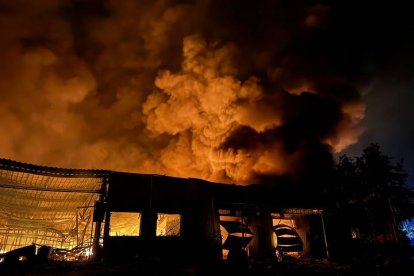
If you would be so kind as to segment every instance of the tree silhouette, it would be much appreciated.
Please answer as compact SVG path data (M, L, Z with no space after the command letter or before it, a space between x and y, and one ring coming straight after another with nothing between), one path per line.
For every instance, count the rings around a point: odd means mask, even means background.
M374 143L364 149L360 157L352 158L345 155L340 157L337 167L337 172L339 181L336 187L337 203L338 211L348 223L352 230L354 235L363 238L373 240L377 239L379 235L391 235L397 242L401 233L399 226L403 220L414 216L414 192L406 184L408 174L404 171L402 162L393 163L391 158L383 154L379 145Z

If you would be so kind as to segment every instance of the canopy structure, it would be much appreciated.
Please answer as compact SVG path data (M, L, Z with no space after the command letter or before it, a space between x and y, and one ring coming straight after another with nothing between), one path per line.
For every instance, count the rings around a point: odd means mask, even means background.
M0 252L4 253L17 248L35 243L36 244L68 249L90 242L92 235L92 225L93 205L99 198L108 171L97 170L61 169L27 164L0 158Z

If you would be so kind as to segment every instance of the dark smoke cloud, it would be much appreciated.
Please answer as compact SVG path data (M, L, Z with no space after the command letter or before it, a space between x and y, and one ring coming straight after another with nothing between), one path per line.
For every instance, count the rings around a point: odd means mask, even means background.
M357 88L361 80L352 73L361 65L361 51L356 51L356 60L349 60L352 55L341 37L347 33L342 21L341 4L330 5L325 1L144 1L51 1L0 1L0 57L3 64L0 70L0 156L29 162L70 167L93 167L203 178L216 181L244 183L256 182L273 175L295 177L302 174L319 173L331 165L333 152L339 152L357 141L363 130L361 123L366 111Z

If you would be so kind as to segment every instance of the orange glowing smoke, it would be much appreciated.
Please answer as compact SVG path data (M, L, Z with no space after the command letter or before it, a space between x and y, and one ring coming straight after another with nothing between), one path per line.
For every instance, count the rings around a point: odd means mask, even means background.
M77 5L92 5L79 18L76 5L70 1L51 1L2 1L0 56L2 63L0 70L0 156L30 162L55 166L101 168L199 178L223 182L247 183L257 181L257 175L274 175L295 174L308 153L309 144L318 143L329 150L337 152L356 142L362 131L360 123L364 116L364 107L357 92L351 89L351 97L344 97L321 88L319 79L327 79L334 83L347 83L339 76L325 76L321 78L296 70L293 54L279 55L287 42L282 32L268 35L261 45L271 45L267 48L250 45L238 36L232 37L231 26L220 25L220 31L212 32L213 24L201 16L215 7L196 1L192 4L172 4L167 1L109 1L104 5L85 2ZM326 108L335 119L319 126L318 122L306 128L308 112L315 113L316 107L307 108L307 98ZM320 6L311 8L300 24L316 30L328 19L329 9Z

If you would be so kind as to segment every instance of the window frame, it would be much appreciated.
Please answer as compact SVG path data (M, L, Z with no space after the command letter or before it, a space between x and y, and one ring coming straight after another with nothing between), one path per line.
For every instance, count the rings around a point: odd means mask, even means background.
M109 226L108 237L114 238L115 237L141 237L142 235L142 226L143 216L143 212L139 212L121 211L110 211ZM137 220L138 234L136 235L111 235L111 228L113 220L113 215L114 213L121 214L133 214L137 216Z
M162 239L169 238L178 238L182 237L183 223L183 214L178 212L165 212L159 211L161 212L156 212L155 232L155 237L158 238ZM179 217L179 234L177 235L158 235L157 232L158 227L159 215L178 215Z

